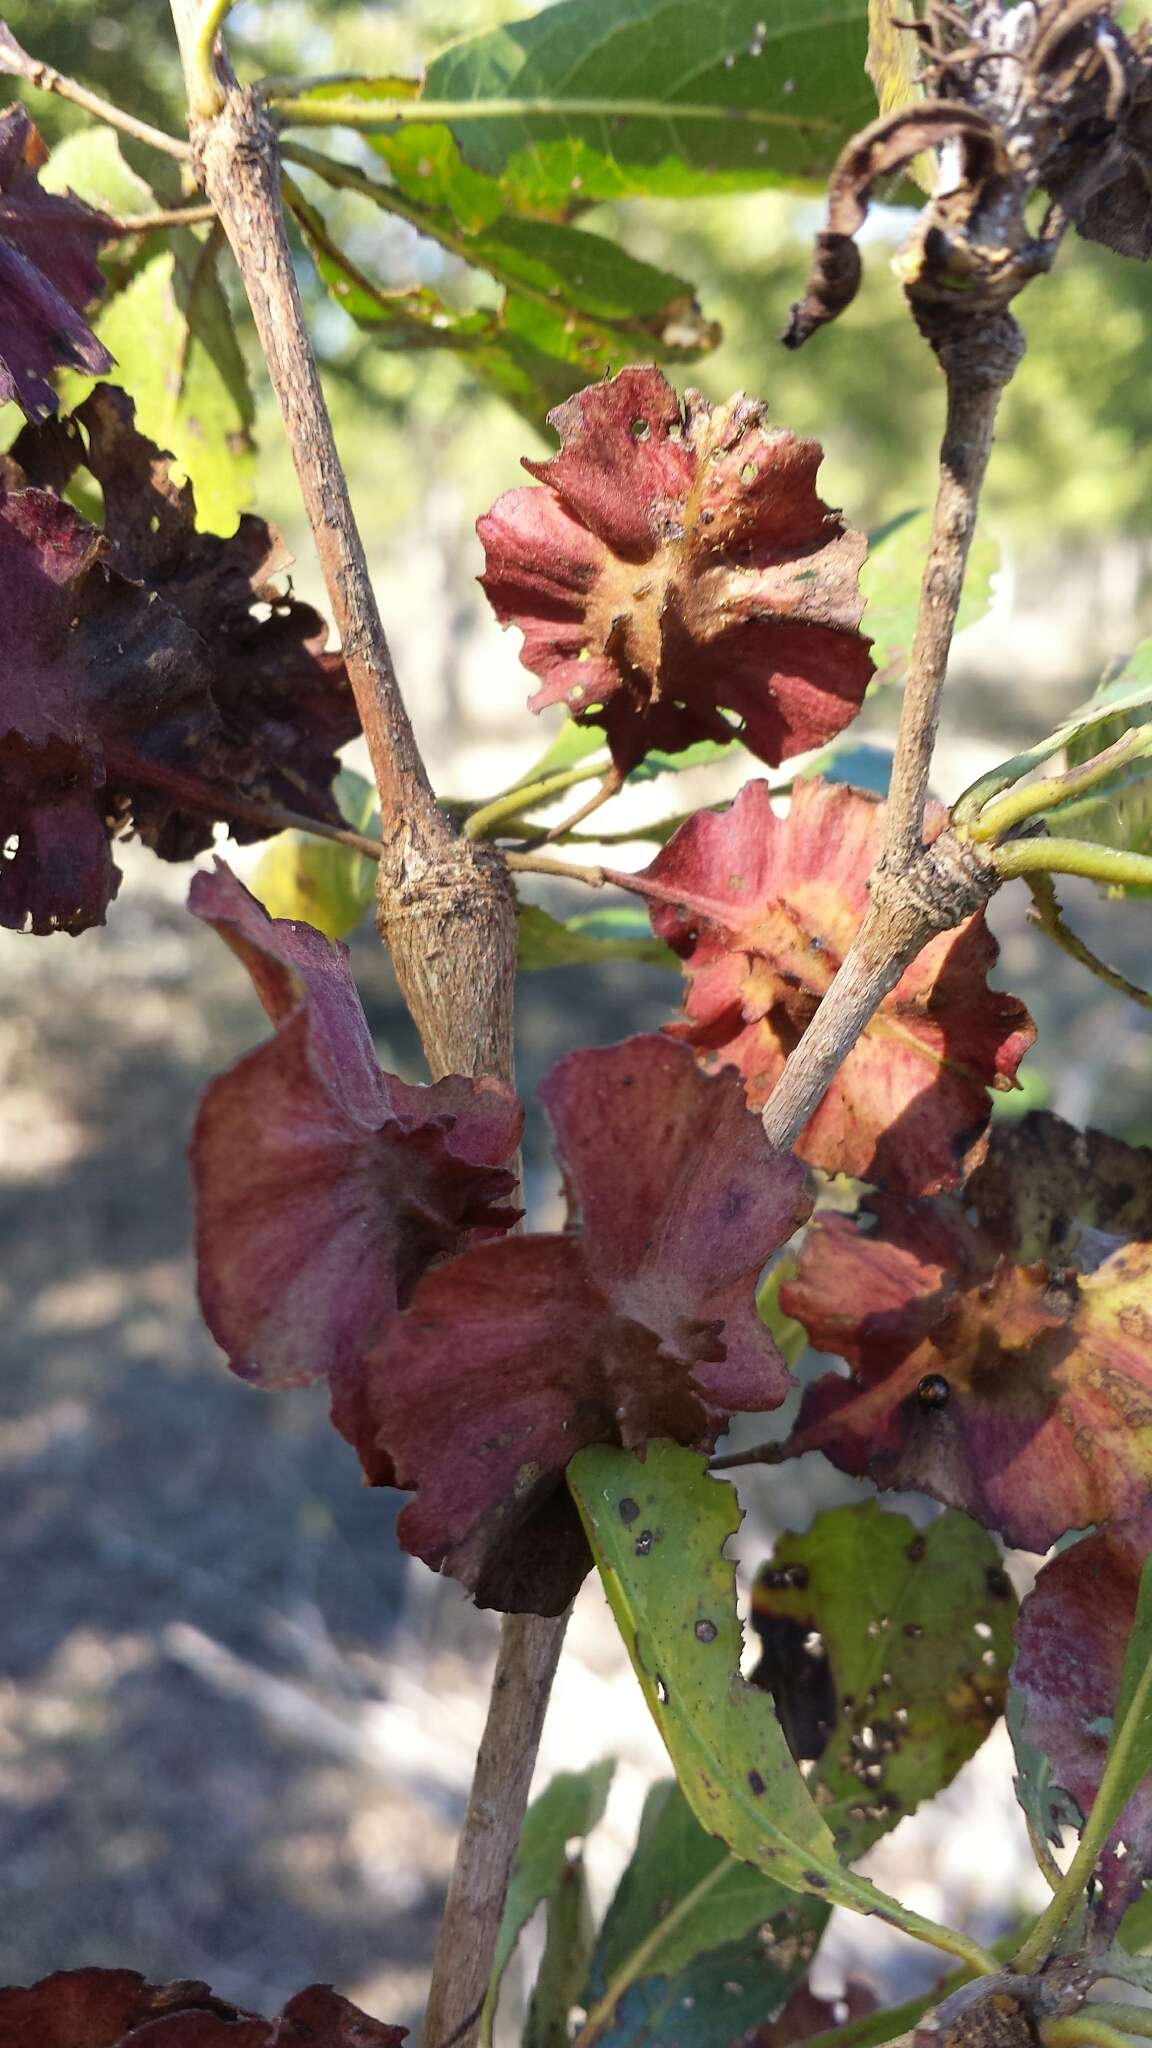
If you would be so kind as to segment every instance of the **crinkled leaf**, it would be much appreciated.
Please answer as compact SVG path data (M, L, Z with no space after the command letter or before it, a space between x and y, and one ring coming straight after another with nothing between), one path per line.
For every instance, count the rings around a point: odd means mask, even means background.
M932 517L927 510L905 513L869 537L869 552L861 570L860 585L865 601L863 625L872 640L872 657L877 671L875 688L901 680L906 672L917 618ZM956 630L960 631L982 618L990 607L993 579L999 567L999 549L986 533L977 532L969 556ZM877 0L886 7L890 0Z
M1047 1759L1052 1779L1086 1818L1099 1790L1107 1759L1122 1728L1127 1736L1124 1764L1115 1787L1115 1823L1096 1867L1101 1892L1093 1916L1110 1933L1152 1875L1152 1511L1146 1505L1133 1520L1091 1534L1063 1550L1044 1567L1020 1611L1012 1682L1022 1706L1019 1723L1023 1739Z
M617 770L626 774L653 748L676 754L701 739L724 743L737 737L770 764L826 742L855 716L872 672L867 643L858 630L862 606L856 580L867 544L845 528L815 493L822 449L767 424L765 406L739 395L717 408L691 393L682 404L659 370L643 366L591 387L549 415L562 449L550 462L523 464L543 487L508 491L477 524L488 564L481 581L498 619L523 631L522 663L542 681L530 708L562 703L576 720L604 727Z
M432 1261L458 1249L470 1232L506 1230L519 1213L502 1206L516 1185L507 1165L519 1141L523 1113L512 1091L500 1081L449 1076L430 1087L410 1086L381 1071L343 946L335 946L306 924L272 919L220 861L214 873L194 877L189 908L216 929L246 966L276 1034L209 1085L199 1109L193 1141L200 1299L209 1327L240 1377L266 1388L330 1378L338 1426L355 1430L356 1418L345 1406L352 1369Z
M763 1646L754 1681L770 1690L795 1757L815 1764L809 1779L841 1852L850 1861L949 1782L984 1740L1004 1706L1016 1602L993 1539L964 1515L947 1513L924 1530L868 1501L823 1513L803 1535L783 1535L754 1582L751 1620Z
M27 428L3 465L11 490L0 499L0 541L10 606L0 668L0 756L4 765L2 831L13 847L0 872L0 921L18 928L79 931L101 920L119 879L109 853L109 832L129 823L163 859L187 859L212 843L214 817L229 819L238 839L266 837L266 827L234 818L230 798L277 804L338 821L330 792L338 748L359 729L342 657L325 651L327 629L316 611L287 594L277 577L289 560L272 528L247 516L230 540L196 532L192 489L173 481L166 456L134 428L131 402L114 387L100 386L68 422ZM102 536L55 494L26 484L65 488L81 464L102 487L106 531ZM221 793L218 806L204 798L203 785Z
M885 807L867 793L813 779L797 784L787 819L777 817L768 783L749 783L725 813L696 813L658 854L645 875L672 899L651 905L652 928L681 956L688 977L683 1019L669 1028L695 1047L706 1066L737 1065L752 1108L762 1107L844 958L868 907L867 880L880 854ZM839 1070L796 1144L801 1156L825 1169L913 1192L952 1185L982 1152L992 1089L1009 1089L1035 1031L1021 1003L985 983L999 951L980 914L928 943L881 1004Z
M167 450L192 483L200 525L207 530L230 530L251 500L254 475L254 402L228 302L218 275L215 243L185 230L172 236L167 250L153 257L111 301L96 329L117 363L124 385L132 391L139 431ZM73 404L84 394L79 379L69 379L64 396Z
M331 940L342 939L353 931L375 899L377 864L353 848L302 832L289 831L272 839L250 878L250 889L272 918L290 918L310 923ZM332 788L342 816L353 830L370 835L378 824L376 792L372 784L350 769L341 769Z
M704 1459L672 1444L657 1441L638 1454L601 1445L581 1452L570 1468L569 1483L583 1519L608 1598L647 1701L676 1770L677 1780L698 1821L737 1856L790 1889L864 1913L877 1912L913 1934L926 1923L840 1863L831 1834L795 1763L767 1695L740 1677L740 1628L736 1617L734 1566L723 1557L724 1545L739 1527L740 1513L733 1490L709 1477Z
M402 1513L398 1530L404 1547L463 1581L480 1604L549 1614L563 1611L589 1568L586 1542L564 1486L564 1470L576 1449L594 1442L640 1444L658 1435L708 1447L736 1409L767 1410L783 1400L790 1377L754 1307L759 1270L809 1211L801 1167L791 1156L772 1152L733 1075L706 1078L685 1050L656 1035L575 1053L557 1063L540 1090L563 1174L571 1224L563 1234L530 1234L480 1246L430 1272L366 1359L357 1380L364 1434L357 1446L368 1468L385 1451L416 1498Z
M136 1971L89 1967L55 1973L26 1988L0 1989L0 2035L6 2048L136 2048L213 2048L400 2048L408 2030L375 2021L328 1986L312 1985L290 1998L277 2018L267 2021L214 1995L206 1984L191 1980L152 1986Z
M909 1202L886 1194L871 1197L857 1217L826 1215L809 1232L782 1305L803 1323L814 1346L847 1359L852 1378L829 1374L808 1388L789 1446L792 1453L821 1448L840 1468L890 1487L918 1489L970 1514L1017 1546L1042 1552L1068 1530L1139 1513L1152 1482L1152 1154L1091 1133L1083 1136L1044 1111L994 1127L987 1166L973 1177L962 1197Z
M29 418L44 417L57 411L58 400L50 380L56 370L71 366L90 375L104 374L114 360L82 316L105 289L97 251L115 232L108 218L72 196L54 194L41 187L38 176L48 152L27 111L18 102L0 111L0 403L15 399Z
M424 99L479 102L475 119L454 115L448 126L405 126L374 138L400 184L412 197L433 196L466 222L496 203L531 213L565 215L596 201L650 195L672 196L824 180L845 140L870 117L873 100L862 69L866 50L866 0L733 0L722 12L673 0L562 0L560 5L457 43L432 61L424 85ZM396 98L397 80L378 81L379 99ZM512 101L512 108L487 115L484 101Z
M614 1759L605 1759L581 1773L558 1773L530 1806L524 1820L496 1946L483 2028L484 2042L490 2042L500 1984L521 1934L541 1903L554 1899L565 1880L568 1865L567 1846L571 1840L585 1838L602 1818L615 1768Z
M523 971L596 964L614 958L628 958L672 969L676 964L667 946L649 935L647 920L638 920L635 913L606 912L585 914L561 921L536 906L521 903L517 908L518 964Z

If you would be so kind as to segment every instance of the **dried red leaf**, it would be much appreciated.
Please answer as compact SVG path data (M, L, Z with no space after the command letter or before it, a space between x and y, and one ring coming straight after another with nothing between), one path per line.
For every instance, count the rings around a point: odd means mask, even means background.
M652 748L679 750L698 740L740 738L770 764L826 742L855 716L873 670L866 641L858 631L863 605L857 585L867 541L845 528L815 492L821 447L768 425L765 405L740 395L715 408L694 391L681 401L655 366L631 368L580 393L548 415L563 444L558 457L523 466L546 487L509 491L477 524L488 562L482 584L499 620L523 630L522 662L543 684L529 704L534 711L560 702L578 722L603 725L617 768L626 773Z
M172 484L166 456L134 429L131 402L111 387L98 387L64 431L58 424L21 435L7 480L49 472L61 488L82 459L104 491L108 531L102 536L59 497L41 488L17 488L0 495L0 570L9 599L0 674L0 922L19 929L80 931L100 921L119 881L109 848L110 833L129 824L164 859L184 859L208 846L233 797L284 804L318 818L337 819L330 786L339 765L334 751L357 731L356 713L340 656L324 652L325 628L317 613L285 593L273 576L286 562L277 536L261 520L245 518L230 541L196 531L191 487ZM189 777L221 793L218 805L185 799ZM237 838L259 838L267 828L235 822Z
M791 2044L834 2030L852 2020L862 2019L878 2008L879 1999L870 1986L861 1980L849 1978L839 1999L825 1999L815 1994L807 1982L801 1984L791 1996L776 2018L744 2035L734 2048L789 2048Z
M710 1067L733 1063L743 1075L750 1107L762 1108L840 965L868 907L867 879L880 853L885 806L867 793L813 779L797 785L786 819L776 815L767 783L748 783L728 811L694 814L662 849L645 875L672 899L650 907L654 931L681 955L688 980L683 1020L671 1027ZM812 1164L913 1194L954 1185L981 1153L990 1110L989 1089L1008 1089L1035 1032L1026 1010L1015 998L986 986L998 949L981 914L928 943L875 1013L797 1141L796 1150Z
M528 1235L480 1246L430 1272L364 1363L362 1414L372 1431L359 1447L366 1464L386 1450L402 1484L418 1492L398 1524L404 1547L462 1580L482 1605L545 1613L562 1612L589 1568L588 1549L562 1478L574 1452L595 1441L638 1446L657 1436L709 1448L733 1411L773 1409L785 1397L790 1375L755 1311L755 1283L764 1264L810 1209L798 1161L770 1150L759 1122L746 1111L736 1075L703 1076L687 1051L658 1036L642 1036L608 1048L572 1053L554 1068L542 1087L571 1216L566 1233Z
M291 1998L277 2018L268 2021L216 1997L204 1983L189 1980L151 1986L137 1971L90 1968L57 1972L31 1986L0 1989L0 2036L5 2048L400 2048L408 2030L375 2021L328 1986L311 1985Z
M307 924L271 918L222 862L193 878L191 910L215 928L245 965L276 1033L209 1085L200 1105L193 1142L200 1297L206 1321L238 1376L264 1388L331 1379L337 1424L350 1433L358 1431L350 1370L432 1261L461 1248L473 1234L505 1231L520 1213L503 1205L517 1183L507 1164L518 1146L523 1114L513 1091L497 1080L448 1077L429 1087L411 1086L380 1070L344 946L333 944Z
M1152 1508L1146 1506L1135 1519L1092 1534L1063 1551L1043 1568L1021 1608L1016 1627L1017 1652L1011 1678L1025 1705L1022 1733L1051 1763L1053 1784L1068 1794L1086 1817L1098 1790L1108 1752L1126 1645L1134 1622L1142 1567L1152 1549ZM1132 1795L1110 1836L1095 1869L1101 1888L1094 1907L1098 1928L1107 1938L1152 1875L1152 1776Z
M968 1512L1018 1546L1043 1552L1066 1531L1140 1513L1152 1484L1152 1153L1076 1131L1044 1112L1011 1127L994 1126L988 1160L960 1198L909 1201L882 1194L869 1199L858 1217L822 1216L808 1233L795 1278L780 1292L784 1309L803 1324L816 1348L841 1355L853 1369L850 1380L827 1374L807 1390L789 1453L821 1448L840 1468L888 1487L918 1489Z
M113 360L82 317L83 310L102 295L105 283L96 257L101 244L115 237L114 223L73 196L50 194L39 188L38 175L49 153L25 108L17 103L0 111L0 404L15 399L30 418L56 412L58 400L49 380L54 370L67 366L97 376L110 369Z

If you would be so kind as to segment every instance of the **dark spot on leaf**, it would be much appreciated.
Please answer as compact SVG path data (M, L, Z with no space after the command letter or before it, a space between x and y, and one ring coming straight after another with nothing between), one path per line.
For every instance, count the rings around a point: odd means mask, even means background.
M948 1380L940 1374L928 1374L921 1379L916 1390L918 1400L922 1405L932 1408L941 1408L947 1404L950 1398L951 1390Z
M716 1639L717 1633L717 1626L710 1620L705 1618L696 1622L694 1634L701 1643L710 1643Z
M620 1519L626 1524L631 1524L638 1516L640 1511L637 1502L630 1497L626 1497L619 1503L619 1511Z
M820 1890L827 1888L828 1880L818 1872L808 1870L803 1873L804 1882L814 1889Z
M634 1548L636 1557L645 1557L649 1555L652 1549L654 1539L652 1530L643 1530L637 1538Z
M922 1637L924 1633L923 1625L909 1621L903 1625L903 1634L908 1638L913 1640Z
M996 1566L989 1566L985 1573L985 1583L988 1594L997 1599L1006 1599L1012 1596L1011 1580L1003 1569Z
M919 1534L910 1541L905 1550L905 1556L909 1562L916 1563L922 1561L926 1553L926 1539L923 1534Z
M762 1796L766 1790L766 1783L759 1771L751 1768L748 1773L748 1783L753 1794L758 1797Z

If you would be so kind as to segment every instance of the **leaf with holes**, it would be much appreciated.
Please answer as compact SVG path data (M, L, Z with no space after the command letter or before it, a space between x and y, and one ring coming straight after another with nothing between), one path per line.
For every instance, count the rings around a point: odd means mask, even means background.
M104 374L114 360L82 315L105 290L97 252L115 235L110 219L73 196L53 194L40 186L39 173L49 154L27 111L18 102L0 111L0 404L14 399L30 419L55 413L59 401L50 379L55 371L70 366L91 375ZM4 50L0 45L0 69L5 69Z
M564 1485L564 1469L581 1445L596 1442L640 1444L657 1435L710 1447L734 1411L775 1408L785 1397L790 1377L755 1309L755 1287L761 1268L810 1210L799 1162L770 1148L733 1075L706 1078L686 1051L660 1036L640 1036L611 1047L573 1052L554 1067L540 1090L563 1175L570 1222L565 1232L529 1234L479 1246L427 1273L404 1315L391 1322L356 1374L362 1426L358 1447L368 1470L384 1451L416 1498L401 1514L398 1533L405 1548L463 1581L480 1604L527 1612L560 1613L590 1568L587 1544Z
M808 1387L787 1451L792 1455L820 1448L842 1469L888 1487L918 1489L972 1515L1016 1546L1043 1552L1066 1531L1139 1513L1152 1482L1152 1155L1039 1112L993 1128L987 1165L971 1178L962 1196L914 1202L885 1194L870 1197L857 1217L827 1215L808 1232L794 1280L782 1290L782 1306L803 1324L817 1349L840 1354L852 1368L851 1380L828 1374Z
M206 1984L190 1980L153 1986L134 1970L87 1967L57 1972L28 1987L0 1988L0 2038L18 2048L132 2048L137 2041L151 2048L399 2048L408 2031L373 2019L327 1986L313 1985L291 1996L276 2019L265 2020L214 1995Z
M872 672L867 643L858 631L862 602L856 582L867 544L845 528L815 492L822 449L767 424L766 407L739 395L716 408L692 392L682 403L657 368L634 368L581 393L550 415L562 451L546 463L524 462L541 486L508 491L477 524L487 559L482 585L499 620L523 631L522 663L541 680L531 709L562 703L575 720L604 727L618 775L627 774L654 749L677 755L698 740L726 743L738 738L771 765L826 742L855 716Z
M670 1027L711 1068L733 1063L743 1076L750 1107L762 1107L847 953L869 905L867 881L880 853L885 807L867 793L815 779L797 784L786 820L777 815L768 783L749 783L725 813L699 812L685 824L644 872L661 899L649 905L653 928L682 958L687 978L683 1018ZM998 951L981 914L929 942L878 1008L796 1142L799 1154L817 1166L913 1193L952 1185L983 1151L993 1089L1009 1089L1035 1030L1022 1004L985 983Z
M237 839L265 838L269 827L244 815L245 805L288 805L298 813L339 822L329 787L337 771L336 749L358 732L358 718L341 656L326 651L327 629L319 614L287 593L278 578L289 559L276 533L261 520L246 516L230 540L196 531L192 488L174 481L168 457L135 428L131 401L115 387L101 385L70 420L24 428L2 466L9 493L0 500L0 541L12 611L0 669L0 753L4 761L3 839L17 842L0 878L0 923L74 932L101 921L119 880L109 850L110 833L129 825L164 860L187 860L213 843L214 819L227 819ZM101 487L105 525L102 536L56 494L84 475Z
M815 1899L804 1899L730 1855L721 1841L701 1828L674 1779L654 1785L647 1796L634 1852L603 1922L581 2004L589 2010L590 2040L615 2048L659 2037L658 2021L673 2011L683 2048L728 2048L738 2033L776 2008L807 1970L828 1917L828 1908Z
M380 1070L344 949L305 924L273 920L219 861L215 873L194 877L189 908L217 931L246 966L276 1034L209 1085L200 1105L192 1144L200 1299L207 1323L240 1377L267 1388L329 1378L338 1427L358 1434L354 1368L431 1262L457 1250L473 1232L492 1234L508 1229L520 1212L503 1206L516 1185L508 1165L519 1142L523 1115L514 1093L503 1082L449 1076L428 1087L411 1086Z
M913 1934L929 1924L840 1863L831 1833L791 1755L768 1696L740 1677L740 1631L735 1610L735 1573L722 1551L742 1519L733 1490L709 1476L704 1459L667 1442L650 1442L639 1455L602 1445L580 1452L569 1469L569 1483L584 1522L610 1605L685 1797L702 1827L721 1838L734 1855L792 1890L863 1913L877 1913Z
M943 1789L983 1742L1004 1707L1016 1601L994 1541L968 1517L949 1512L924 1530L870 1501L822 1514L803 1535L783 1535L753 1583L751 1621L763 1647L754 1682L770 1690L794 1756L815 1766L807 1783L820 1786L820 1805L842 1855L850 1862L921 1803Z
M1020 1736L1048 1762L1051 1780L1086 1818L1100 1788L1107 1762L1123 1738L1124 1756L1113 1790L1114 1825L1095 1867L1099 1888L1092 1916L1101 1937L1111 1934L1152 1875L1152 1511L1145 1505L1135 1518L1098 1531L1069 1546L1044 1567L1021 1608L1012 1677Z
M482 2031L485 2044L490 2043L501 1981L524 1928L541 1904L555 1899L565 1881L568 1842L586 1837L603 1817L615 1767L614 1760L606 1759L581 1773L558 1773L532 1803L524 1819L495 1951Z

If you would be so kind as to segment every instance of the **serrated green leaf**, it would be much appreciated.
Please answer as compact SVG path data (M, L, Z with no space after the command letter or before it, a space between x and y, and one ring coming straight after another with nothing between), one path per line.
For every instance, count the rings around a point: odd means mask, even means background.
M631 959L675 970L676 958L663 942L653 938L645 919L641 925L635 913L594 912L562 922L535 905L518 904L518 965L524 972L599 963L614 959Z
M373 141L411 197L433 196L463 221L484 216L496 187L504 209L562 218L593 202L650 195L679 197L770 185L823 184L843 144L873 111L864 69L867 43L867 0L733 0L721 11L688 0L562 0L537 16L461 41L429 65L422 98L452 107L434 127L401 126ZM394 81L380 81L378 105L395 100ZM313 103L331 100L343 87L318 86Z
M170 237L169 249L153 257L107 306L96 323L96 332L116 359L116 375L135 401L137 428L170 454L193 483L199 528L229 535L251 497L254 468L254 404L228 303L217 273L214 247L184 229ZM65 404L75 406L91 387L91 381L69 373L61 385Z
M752 1619L765 1644L758 1680L772 1687L785 1728L799 1728L800 1755L816 1759L807 1785L820 1787L821 1810L845 1859L854 1861L879 1837L947 1785L986 1739L1003 1709L1017 1601L992 1536L965 1515L950 1510L921 1532L909 1520L868 1501L821 1514L803 1535L784 1534L754 1583ZM811 1727L816 1674L821 1685L818 1726Z
M613 1759L605 1759L582 1773L559 1773L531 1805L524 1821L495 1951L482 2031L485 2043L490 2043L500 1983L520 1936L538 1906L553 1896L566 1875L568 1841L586 1836L602 1817L615 1767Z
M872 639L876 675L870 687L874 690L903 679L913 639L931 527L931 512L921 510L905 513L870 535L869 555L860 574L860 587L866 603L861 629ZM991 583L1000 563L997 545L980 530L972 542L956 630L961 631L984 617L991 600Z
M862 1913L877 1912L896 1925L964 1955L973 1953L960 1936L947 1935L841 1864L829 1829L807 1789L768 1698L741 1677L734 1571L722 1550L741 1522L734 1492L710 1477L703 1456L659 1440L639 1454L605 1446L589 1447L571 1462L568 1477L609 1601L650 1710L669 1751L683 1795L703 1828L721 1838L734 1855L791 1889Z
M1013 1780L1017 1801L1038 1842L1059 1845L1066 1828L1080 1829L1084 1818L1071 1796L1056 1782L1051 1761L1039 1747L1026 1738L1024 1731L1028 1703L1015 1687L1010 1686L1005 1709L1005 1717L1013 1748L1016 1768Z
M313 925L334 941L345 937L356 927L375 898L377 864L348 846L301 832L288 831L270 840L247 884L272 917L301 920ZM332 788L341 812L353 830L371 835L377 815L375 788L352 770L342 769Z

